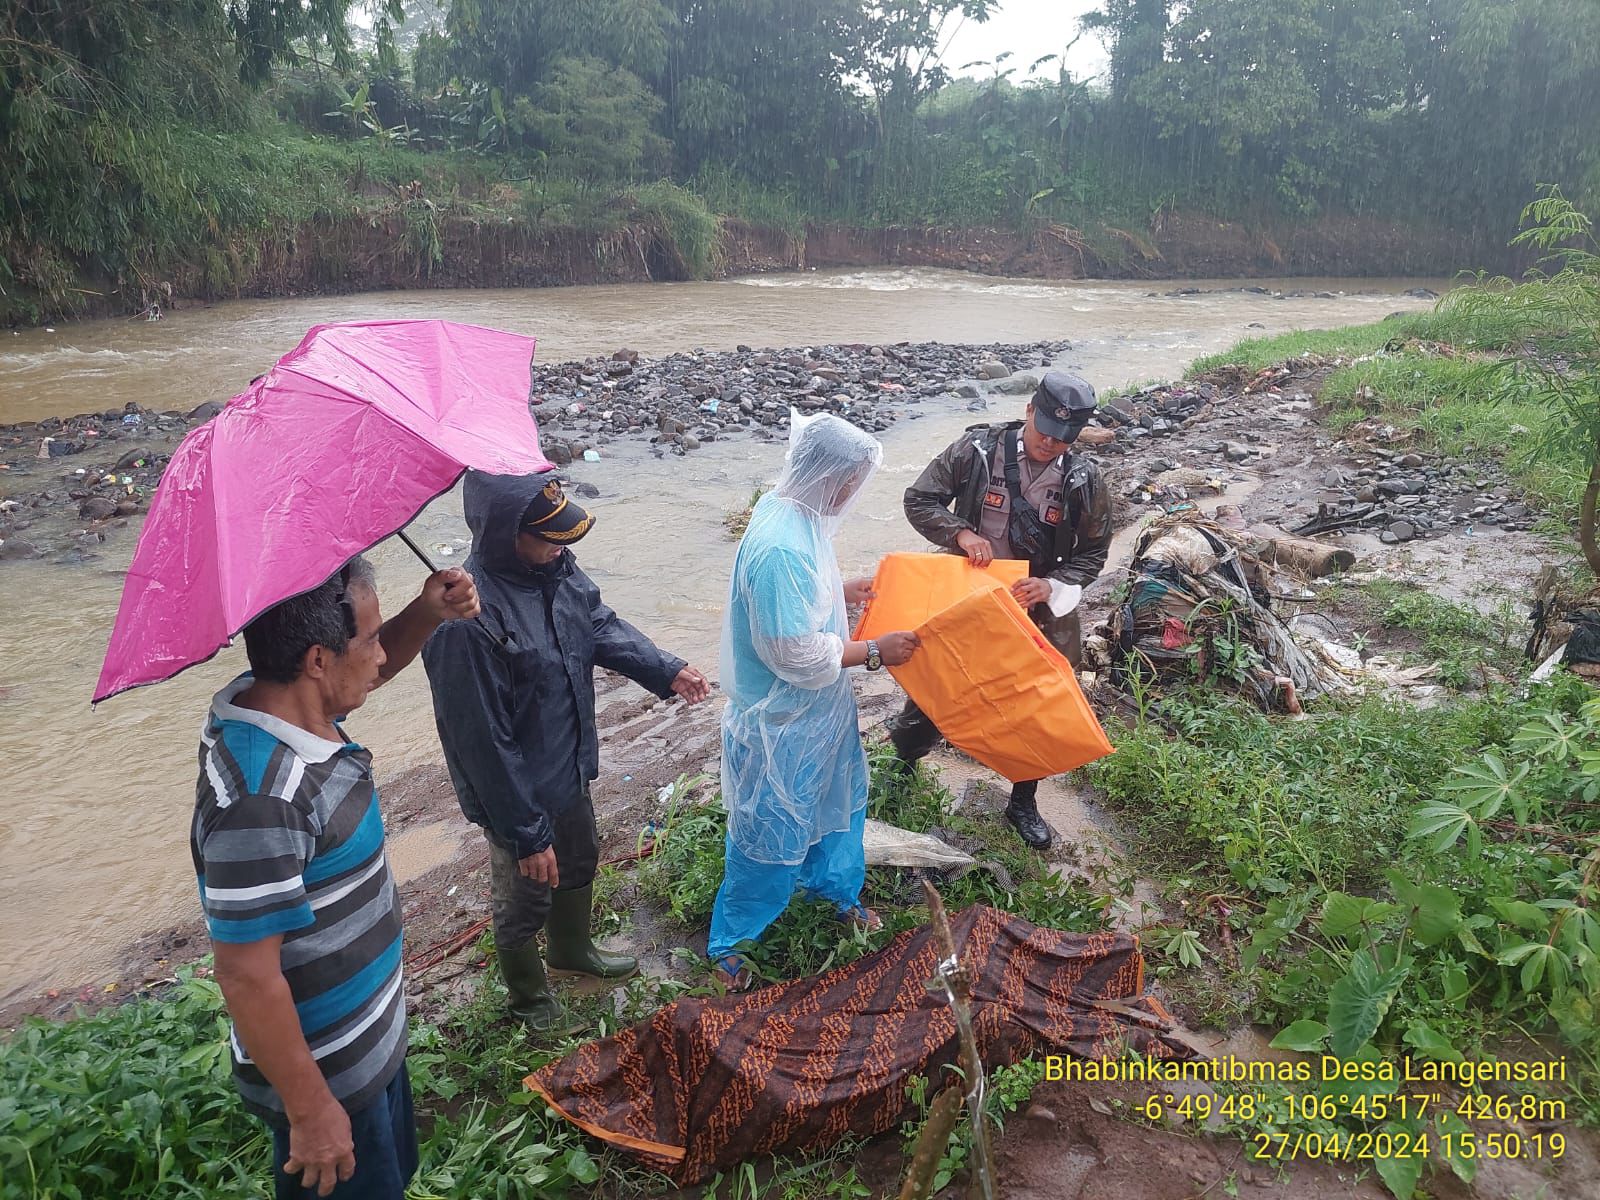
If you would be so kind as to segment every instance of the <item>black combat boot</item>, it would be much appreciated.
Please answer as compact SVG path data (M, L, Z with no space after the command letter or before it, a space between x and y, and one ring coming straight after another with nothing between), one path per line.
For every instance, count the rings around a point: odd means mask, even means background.
M1039 813L1036 801L1037 781L1014 783L1009 803L1004 811L1005 818L1016 830L1021 838L1033 849L1040 851L1048 849L1052 841L1052 830Z

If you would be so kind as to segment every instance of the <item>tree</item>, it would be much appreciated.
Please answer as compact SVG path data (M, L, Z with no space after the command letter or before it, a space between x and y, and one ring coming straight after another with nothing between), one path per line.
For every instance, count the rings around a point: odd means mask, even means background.
M949 80L941 59L950 19L985 22L998 0L888 0L861 5L855 44L860 72L866 77L874 100L880 144L887 144L894 132L906 125L920 103Z
M658 0L453 0L446 23L453 73L464 81L482 83L510 97L529 95L559 58L594 57L646 77L656 74L665 64L672 13Z
M557 59L545 78L513 113L534 145L549 157L569 164L576 174L592 182L607 183L630 180L652 170L656 174L665 166L666 142L652 131L651 124L662 103L633 73L592 58Z
M860 12L859 0L670 0L675 20L666 69L655 81L665 104L662 130L674 140L678 165L687 174L718 169L732 171L772 187L805 186L812 195L861 139L860 106L844 80L854 65L850 50Z
M1081 21L1082 28L1099 34L1109 52L1109 81L1113 100L1126 101L1132 81L1160 67L1164 60L1170 5L1169 0L1109 0L1102 10L1085 15Z

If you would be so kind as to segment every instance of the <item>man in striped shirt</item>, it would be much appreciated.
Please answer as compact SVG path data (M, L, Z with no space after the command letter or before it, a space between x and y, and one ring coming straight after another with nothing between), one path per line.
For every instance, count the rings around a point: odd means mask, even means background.
M382 623L371 568L359 557L322 586L273 607L250 624L244 634L251 671L217 693L202 737L191 847L214 952L217 978L232 1017L234 1076L246 1106L273 1127L276 1195L281 1200L311 1196L400 1200L418 1161L405 1059L407 1035L402 983L400 910L385 854L383 825L368 752L346 737L340 721L411 660L441 622L477 615L479 600L471 577L457 569L430 576L417 600L389 622Z

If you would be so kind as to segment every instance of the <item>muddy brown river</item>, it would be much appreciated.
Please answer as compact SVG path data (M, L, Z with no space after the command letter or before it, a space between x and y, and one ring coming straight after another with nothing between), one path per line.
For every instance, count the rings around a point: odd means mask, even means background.
M130 400L158 411L233 396L320 321L436 316L533 334L544 362L631 347L648 355L689 348L790 347L840 342L1072 340L1063 361L1103 388L1173 376L1190 361L1248 335L1354 323L1427 306L1401 293L1438 280L1248 280L1248 286L1337 293L1332 299L1281 299L1235 290L1169 298L1172 283L1010 281L943 272L886 270L759 277L718 283L499 291L434 291L224 304L174 312L161 322L98 321L0 335L0 424L119 407ZM186 842L199 730L210 694L245 666L241 647L170 681L91 708L88 704L135 541L131 530L108 542L99 561L75 568L19 562L0 565L0 759L5 763L5 802L0 818L0 1003L46 986L75 987L96 979L128 939L194 915L195 895ZM782 446L732 437L683 458L654 459L645 443L613 442L601 464L578 464L571 473L598 486L597 524L578 556L613 606L664 644L714 672L718 625L732 553L721 521L777 472ZM869 572L879 553L920 547L900 513L899 494L933 454L976 418L959 399L929 399L884 435L885 465L837 542L845 572ZM375 754L381 777L439 754L424 677L417 666L381 691L352 719L351 729ZM412 527L422 541L459 563L468 545L457 493L437 500ZM392 542L374 550L386 611L408 599L420 581L418 563ZM1023 401L993 397L991 419L1020 413ZM1183 286L1228 288L1236 281L1196 281Z

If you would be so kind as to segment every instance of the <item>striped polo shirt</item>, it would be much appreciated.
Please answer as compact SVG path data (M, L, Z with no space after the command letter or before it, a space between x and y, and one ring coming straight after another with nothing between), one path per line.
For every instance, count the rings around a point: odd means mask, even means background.
M354 1112L382 1092L402 1064L407 1040L403 993L400 909L385 855L383 825L368 751L351 742L330 741L269 715L232 703L253 681L245 674L216 695L201 740L191 848L210 936L216 942L247 943L282 934L281 962L306 1040L335 1097ZM284 1122L284 1105L233 1031L234 1076L247 1108L274 1123Z

